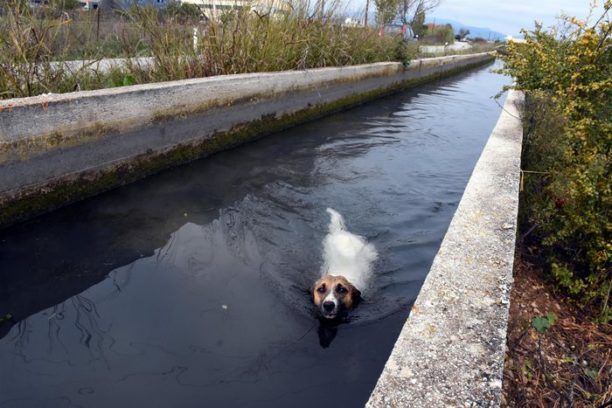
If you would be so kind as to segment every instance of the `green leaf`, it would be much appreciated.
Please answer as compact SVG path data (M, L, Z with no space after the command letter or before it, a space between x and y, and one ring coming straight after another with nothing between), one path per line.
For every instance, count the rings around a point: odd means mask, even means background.
M132 75L128 74L127 74L123 76L122 86L129 86L134 84L135 83L135 79Z
M550 324L549 320L545 317L537 317L532 320L532 327L536 329L539 333L543 333L550 328Z
M555 314L550 312L545 316L541 316L537 317L532 320L532 327L536 329L539 333L543 333L549 329L555 322L557 318Z
M595 370L590 368L585 368L584 371L585 375L591 379L591 380L596 381L599 374L598 371Z
M531 363L529 359L526 359L523 364L522 369L523 374L529 379L530 381L533 375L533 368Z

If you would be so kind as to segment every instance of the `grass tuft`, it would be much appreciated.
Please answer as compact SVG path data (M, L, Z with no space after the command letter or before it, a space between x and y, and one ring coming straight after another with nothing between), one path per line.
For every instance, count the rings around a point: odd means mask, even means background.
M135 6L120 11L100 10L89 12L80 10L66 11L52 6L33 8L24 0L7 0L0 10L0 95L2 99L136 84L250 72L263 72L351 65L384 61L399 61L407 63L416 52L416 48L405 45L398 37L379 36L377 30L366 27L348 27L341 24L342 18L337 4L328 5L325 13L312 13L313 7L304 0L272 3L266 10L235 9L226 11L217 19L204 21L195 13L187 13L180 7L169 7L165 10ZM97 62L104 58L127 58L126 62L109 69L98 68ZM77 59L89 61L85 64L69 65L60 62ZM142 64L139 57L150 57L151 64Z

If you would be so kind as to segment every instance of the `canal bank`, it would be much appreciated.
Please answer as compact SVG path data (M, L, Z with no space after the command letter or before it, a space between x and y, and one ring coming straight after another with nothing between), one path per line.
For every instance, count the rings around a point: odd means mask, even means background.
M499 407L501 402L503 373L510 293L512 283L518 208L521 155L523 131L519 108L524 95L517 91L510 91L498 121L476 165L430 270L368 403L368 408L389 407L450 406L469 407Z
M423 82L449 75L492 61L494 57L488 53L413 60L407 68L398 63L381 63L347 67L271 73L234 75L46 96L0 101L0 225L8 225L112 188L129 183L174 165L194 160L300 123L308 121Z
M0 315L12 315L0 328L0 406L8 408L72 405L92 408L124 405L201 407L203 401L214 407L310 407L318 389L335 389L325 399L332 406L362 406L367 402L427 274L473 170L502 110L491 97L510 82L485 66L386 97L157 174L0 231ZM350 313L351 321L336 326L318 325L307 290L320 274L321 247L329 222L326 206L341 211L350 230L368 238L380 254L366 299Z

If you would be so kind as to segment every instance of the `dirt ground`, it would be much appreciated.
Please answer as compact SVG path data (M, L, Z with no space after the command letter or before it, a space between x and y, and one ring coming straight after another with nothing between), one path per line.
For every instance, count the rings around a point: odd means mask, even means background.
M518 248L514 270L514 284L511 296L506 358L504 372L503 407L612 407L612 325L595 324L592 317L580 309L560 293L555 293L553 286L544 280L542 272L536 265L537 257L525 248ZM544 317L535 323L540 332L534 328L534 318Z

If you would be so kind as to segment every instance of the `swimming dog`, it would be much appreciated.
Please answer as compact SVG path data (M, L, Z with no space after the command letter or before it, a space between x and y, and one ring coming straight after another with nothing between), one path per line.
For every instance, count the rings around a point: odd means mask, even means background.
M334 319L343 315L358 303L371 275L371 266L377 257L376 249L362 237L349 232L346 228L343 217L335 210L328 208L327 211L331 217L328 233L323 241L323 247L324 263L322 269L322 277L315 282L311 290L314 303L324 319Z

